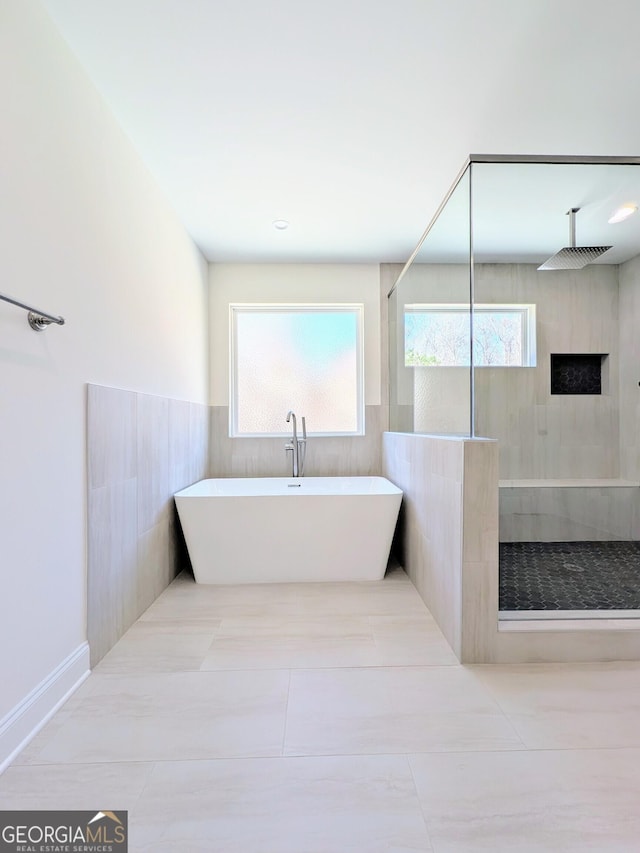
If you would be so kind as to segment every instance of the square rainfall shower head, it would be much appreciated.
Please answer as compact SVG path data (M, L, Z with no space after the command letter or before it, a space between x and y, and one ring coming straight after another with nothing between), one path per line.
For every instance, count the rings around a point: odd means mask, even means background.
M581 269L594 261L612 247L610 246L586 247L574 247L564 247L537 268L539 270L574 270Z
M608 246L584 247L576 246L576 215L581 208L573 207L566 213L569 217L570 231L570 246L561 249L536 269L541 270L574 270L581 269L594 261L612 247Z

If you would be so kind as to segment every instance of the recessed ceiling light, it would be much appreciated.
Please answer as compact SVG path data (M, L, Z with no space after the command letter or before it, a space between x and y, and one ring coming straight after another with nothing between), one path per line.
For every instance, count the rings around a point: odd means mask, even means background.
M278 230L286 230L289 226L289 222L285 220L281 219L277 219L272 223L274 228Z
M633 214L638 210L638 206L633 203L626 203L617 209L608 220L609 225L621 222Z

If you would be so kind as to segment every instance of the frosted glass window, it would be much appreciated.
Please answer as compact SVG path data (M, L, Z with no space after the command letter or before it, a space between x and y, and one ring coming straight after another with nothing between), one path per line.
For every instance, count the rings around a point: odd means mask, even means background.
M470 366L471 323L469 305L416 304L405 306L405 366ZM526 366L535 366L535 305L486 304L473 306L473 325L474 365L478 367L495 366L519 367Z
M308 434L363 434L363 408L362 305L247 306L234 304L231 308L231 380L230 433L234 436L291 434L291 426L286 423L286 414L291 408L299 418L305 415Z

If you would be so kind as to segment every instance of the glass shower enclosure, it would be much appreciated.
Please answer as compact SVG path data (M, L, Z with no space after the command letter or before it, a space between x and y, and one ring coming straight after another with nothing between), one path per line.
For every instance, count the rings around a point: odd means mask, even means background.
M465 165L389 294L390 424L391 431L492 438L498 440L500 465L500 618L638 617L640 609L640 252L640 158L603 158L472 156Z

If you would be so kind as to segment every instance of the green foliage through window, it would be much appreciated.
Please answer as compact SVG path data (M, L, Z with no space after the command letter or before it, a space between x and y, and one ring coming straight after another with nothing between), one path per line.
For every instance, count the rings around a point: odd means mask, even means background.
M405 325L405 366L469 366L471 362L471 340L473 336L474 365L479 367L492 366L520 367L535 365L535 305L475 305L473 312L473 323L469 307L463 305L417 304L406 306L404 315Z

